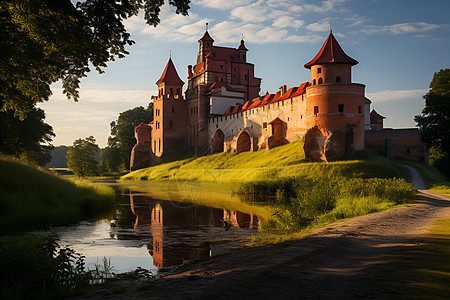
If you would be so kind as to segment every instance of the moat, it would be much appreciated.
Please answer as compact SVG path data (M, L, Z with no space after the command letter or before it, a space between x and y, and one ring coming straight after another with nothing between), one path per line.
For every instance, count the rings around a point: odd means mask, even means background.
M259 234L262 224L267 221L271 213L269 208L261 206L256 203L242 203L228 191L218 191L214 188L190 184L167 183L153 185L138 183L132 186L124 184L112 184L118 194L119 200L110 218L91 222L85 222L72 226L53 228L59 237L61 246L73 248L77 252L84 255L89 269L94 269L96 264L103 266L104 257L109 260L114 274L132 271L139 267L148 270L154 275L171 267L181 265L190 261L201 260L228 252L233 248L240 246L243 239Z

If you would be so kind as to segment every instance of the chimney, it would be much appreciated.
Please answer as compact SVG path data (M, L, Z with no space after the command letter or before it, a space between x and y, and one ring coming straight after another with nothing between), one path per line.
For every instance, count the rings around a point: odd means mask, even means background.
M288 86L284 85L280 87L281 96L282 96L286 93L287 87Z
M188 76L189 78L192 77L193 73L192 70L192 65L188 65Z

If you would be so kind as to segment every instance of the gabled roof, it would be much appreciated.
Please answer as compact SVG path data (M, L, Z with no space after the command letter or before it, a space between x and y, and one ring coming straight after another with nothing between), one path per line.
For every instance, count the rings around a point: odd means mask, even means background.
M205 32L202 38L198 40L198 42L205 41L209 41L214 42L214 41L210 35L209 35L208 31L205 31Z
M208 87L207 91L211 91L216 88L222 87L222 86L226 88L227 91L236 92L245 93L241 91L239 91L231 87L227 84L225 82L219 81L215 81L212 85Z
M375 111L375 109L372 109L371 113L370 114L370 119L383 119L387 117L382 116Z
M347 55L340 46L332 33L330 32L329 36L318 53L311 61L304 65L305 68L310 69L314 65L318 64L341 63L355 65L359 62L355 60Z
M284 122L278 117L276 118L267 124L279 124Z
M234 106L230 106L223 115L223 116L227 116L230 115L234 108Z
M159 84L163 82L167 83L178 84L183 85L184 83L180 78L172 61L170 57L169 60L160 78L155 84Z

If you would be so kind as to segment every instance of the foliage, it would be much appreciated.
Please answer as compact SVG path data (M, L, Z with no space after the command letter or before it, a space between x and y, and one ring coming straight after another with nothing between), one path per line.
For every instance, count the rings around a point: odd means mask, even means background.
M74 172L74 174L80 177L83 177L91 175L95 175L98 171L98 163L96 159L96 155L100 150L98 146L95 142L95 138L91 136L84 139L78 139L74 141L73 146L67 147L69 148L66 156L67 160L67 164L70 169Z
M274 215L279 221L279 227L287 231L295 231L306 227L314 223L328 222L340 219L352 217L385 209L393 205L403 204L415 198L416 190L403 179L387 179L371 178L367 179L355 178L338 178L326 180L302 177L296 178L292 177L262 181L243 183L238 190L238 195L253 195L252 201L266 201L280 208Z
M144 17L149 25L157 25L160 21L159 17L160 9L165 1L157 0L124 0L120 1L100 0L85 0L75 4L69 0L2 0L0 4L0 100L2 104L2 110L11 110L22 119L33 110L35 103L48 100L51 93L50 84L62 80L63 91L69 99L79 100L78 90L81 78L86 76L92 65L100 74L109 62L128 54L126 46L134 44L123 23L126 19L138 14L140 10L144 10ZM188 15L190 0L169 0L168 4L176 8L176 14Z
M111 172L119 170L119 166L122 165L123 170L130 170L130 161L131 151L136 142L134 135L134 128L142 123L150 123L153 119L153 103L149 103L147 109L141 106L130 109L119 114L117 121L111 122L111 135L108 140L108 147L106 148L102 158L103 163L107 168Z
M29 229L44 229L51 226L69 225L84 219L100 217L111 210L114 203L115 193L111 187L96 185L83 181L74 182L63 179L47 171L9 159L0 158L0 233L19 231Z
M41 298L45 299L59 297L63 295L69 296L72 291L83 288L89 285L91 275L86 271L85 266L84 257L69 248L60 248L54 236L45 236L41 237L33 236L4 236L0 238L0 297L3 299L20 299Z
M118 172L122 163L122 161L119 147L115 146L108 146L100 150L100 167L103 173L104 172L110 172L108 173Z
M53 147L50 143L55 135L51 126L44 122L45 114L43 110L33 106L25 119L21 120L15 116L13 111L6 111L0 112L0 153L18 158L23 158L40 165L44 165L51 160L50 152Z
M416 116L415 120L419 128L423 140L432 151L432 159L437 167L448 176L450 176L450 90L450 69L442 69L434 75L429 87L431 90L423 97L425 100L425 105L421 115Z

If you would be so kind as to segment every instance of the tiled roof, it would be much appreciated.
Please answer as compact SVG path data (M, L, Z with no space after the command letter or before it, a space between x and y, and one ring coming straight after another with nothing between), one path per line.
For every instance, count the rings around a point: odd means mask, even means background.
M148 129L150 126L147 124L141 123L141 124L135 127L135 129L139 129L137 128L142 129L140 128L144 129Z
M370 119L383 119L386 117L382 116L375 111L375 109L372 109L371 113L370 114Z
M169 60L165 68L163 73L160 78L156 83L157 84L164 82L166 83L179 84L183 85L184 83L180 78L172 61L170 57Z
M283 123L281 119L278 117L276 118L267 124L270 124Z
M216 81L210 86L209 86L207 90L210 91L216 88L221 87L225 87L227 91L236 92L241 92L235 89L234 89L224 82L220 81Z
M310 69L312 65L320 64L337 63L343 63L352 65L356 65L359 62L355 60L347 55L340 46L332 33L330 32L329 36L318 53L311 61L304 65L304 67Z
M198 39L198 42L203 41L209 41L214 42L214 41L210 35L209 35L208 31L205 31L205 32L203 36L199 41Z

